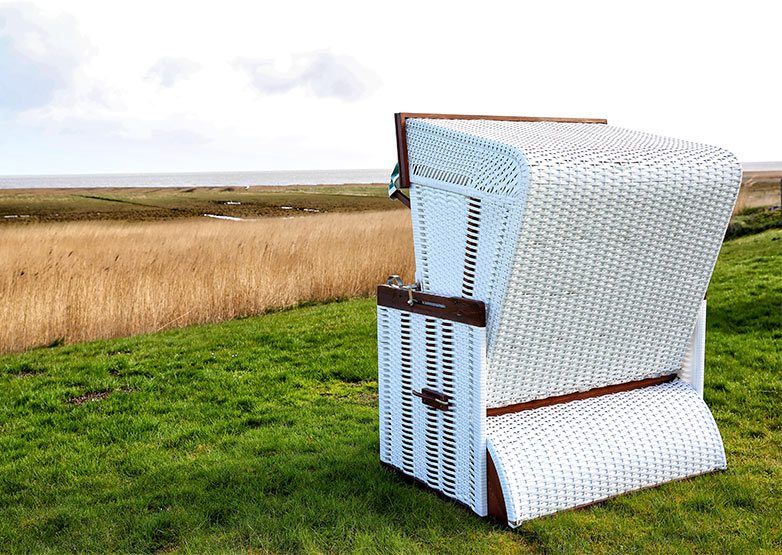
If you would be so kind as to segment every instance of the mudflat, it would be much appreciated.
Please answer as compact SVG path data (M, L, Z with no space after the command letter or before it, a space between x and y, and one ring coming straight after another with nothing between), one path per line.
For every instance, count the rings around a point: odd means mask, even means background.
M203 217L207 214L232 218L250 219L323 213L391 210L403 208L401 204L388 199L386 186L382 184L351 185L226 187L161 188L71 188L49 189L0 189L0 225L21 223L106 220L113 221L148 221Z

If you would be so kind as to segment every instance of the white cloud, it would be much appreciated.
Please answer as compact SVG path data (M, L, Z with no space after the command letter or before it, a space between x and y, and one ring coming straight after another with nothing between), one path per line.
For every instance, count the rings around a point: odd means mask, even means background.
M76 30L75 21L69 16L46 17L32 5L27 3L0 3L0 110L17 110L45 104L59 88L65 87L80 62L86 45Z
M456 2L447 7L401 0L392 7L362 2L212 3L138 1L133 3L39 0L30 5L0 2L0 14L14 13L13 25L0 23L0 149L0 173L371 167L392 166L395 156L392 113L400 110L534 115L605 116L613 124L719 144L735 151L742 160L782 159L782 111L779 106L777 7L748 2L727 9L715 3L659 1L654 4L555 2L512 4L487 0L466 10Z
M190 59L178 57L162 57L147 72L146 77L157 82L163 87L171 87L178 81L186 78L192 75L200 69L200 64Z
M263 94L283 94L300 87L316 97L329 98L336 98L347 101L355 101L367 95L378 83L378 78L373 73L356 62L352 57L344 55L336 55L329 51L298 53L293 55L286 69L279 69L279 63L274 60L264 60L240 59L236 61L236 66L248 72L255 87Z

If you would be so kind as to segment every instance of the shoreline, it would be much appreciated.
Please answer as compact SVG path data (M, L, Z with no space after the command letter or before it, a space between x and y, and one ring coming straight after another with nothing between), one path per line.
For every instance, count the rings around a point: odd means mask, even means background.
M231 186L244 187L249 186L326 185L380 183L386 183L391 169L344 169L342 170L295 170L273 171L232 171L111 173L15 175L0 175L0 189L33 189L115 187L119 188L180 187L224 187Z
M60 192L65 193L77 191L111 190L124 191L175 191L186 192L190 190L213 190L217 191L230 190L239 191L248 190L265 191L307 189L366 187L388 187L385 183L368 182L366 183L340 183L269 185L182 185L170 186L164 185L124 186L115 186L109 185L101 186L47 187L0 187L0 196L5 194L24 193L32 194L40 192Z

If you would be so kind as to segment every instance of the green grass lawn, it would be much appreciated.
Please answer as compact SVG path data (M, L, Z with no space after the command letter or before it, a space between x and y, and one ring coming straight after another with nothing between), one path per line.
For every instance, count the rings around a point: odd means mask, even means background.
M366 299L309 307L248 319L130 338L45 349L0 358L0 551L187 552L538 552L780 552L782 548L782 229L729 241L724 246L709 293L706 394L725 439L729 470L624 496L587 509L560 513L509 531L402 481L378 464L376 359L374 301Z

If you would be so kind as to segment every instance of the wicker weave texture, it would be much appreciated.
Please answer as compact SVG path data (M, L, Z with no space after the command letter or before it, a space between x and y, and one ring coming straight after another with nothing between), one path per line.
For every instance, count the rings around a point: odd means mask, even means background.
M379 399L381 460L472 508L479 515L486 516L485 403L485 386L483 369L485 365L485 329L384 307L378 306ZM452 410L443 411L428 406L412 394L425 388L443 393L452 399Z
M733 155L718 148L597 124L409 119L407 124L417 268L424 288L441 294L471 296L488 303L488 407L501 406L676 372L681 367L695 321L738 190L741 169Z
M509 523L513 526L530 519L601 500L626 492L726 467L725 457L720 436L713 418L698 394L686 383L676 380L666 384L500 416L488 418L487 429L488 446L494 461L501 461L498 470L508 511Z
M457 192L414 184L410 191L413 209L414 246L416 255L416 278L426 291L441 295L480 299L486 303L488 336L496 335L500 312L496 309L492 299L503 298L513 260L514 251L504 246L514 243L521 223L521 210L507 210L508 199L467 197Z

